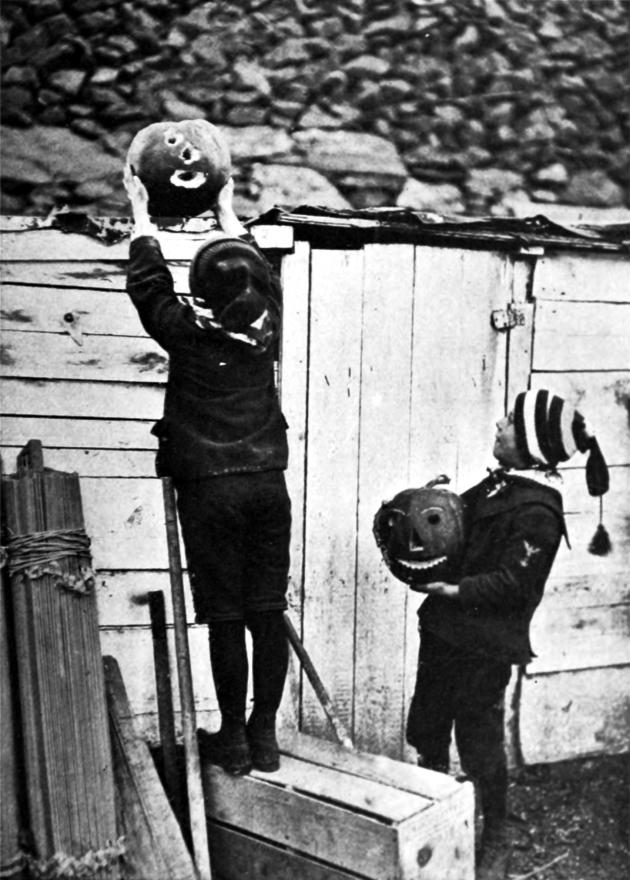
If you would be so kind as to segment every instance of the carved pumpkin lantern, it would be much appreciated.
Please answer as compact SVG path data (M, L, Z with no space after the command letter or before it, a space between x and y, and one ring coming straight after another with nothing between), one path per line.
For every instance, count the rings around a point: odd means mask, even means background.
M227 144L217 128L203 118L153 123L136 134L129 148L127 161L133 172L142 180L149 194L149 212L152 216L163 217L194 216L211 209L219 192L230 176L231 170L231 160Z
M376 541L386 564L393 575L413 588L432 581L445 580L454 575L462 553L464 541L464 526L463 505L458 495L441 486L430 484L424 487L408 489L400 492L392 500L383 503L375 516L373 530Z

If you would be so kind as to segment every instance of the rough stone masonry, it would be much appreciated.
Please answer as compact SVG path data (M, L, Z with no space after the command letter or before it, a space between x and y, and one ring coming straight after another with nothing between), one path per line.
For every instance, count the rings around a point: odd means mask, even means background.
M122 161L133 134L149 122L201 116L220 126L228 137L234 160L239 214L250 217L276 204L290 206L306 203L331 207L405 206L448 213L541 213L558 203L608 209L628 207L630 156L628 124L628 0L241 0L133 0L4 0L1 13L2 77L2 213L44 214L64 206L94 214L124 215L129 212L120 177Z

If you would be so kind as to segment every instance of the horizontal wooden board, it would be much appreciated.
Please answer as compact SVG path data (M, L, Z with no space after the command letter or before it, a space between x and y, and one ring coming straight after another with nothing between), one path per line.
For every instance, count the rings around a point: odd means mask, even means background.
M94 451L99 450L120 450L149 451L154 452L157 446L157 438L149 432L153 424L153 420L111 419L89 419L58 417L17 416L4 416L0 428L1 443L6 446L22 446L29 439L34 438L41 439L45 448ZM78 470L77 466L73 465L69 470Z
M203 775L207 815L212 819L246 830L251 833L292 849L370 878L396 877L395 867L398 862L396 829L376 818L346 809L339 803L330 803L293 789L291 785L277 783L275 774L264 779L251 775L238 778L230 776L215 766L207 764L203 768ZM283 761L279 772L283 779L289 779ZM342 800L346 789L336 792L337 799Z
M30 380L7 377L2 380L2 407L4 415L21 416L45 416L75 418L107 418L137 420L155 420L161 417L163 408L164 386L156 384L138 384L36 379Z
M118 662L133 712L140 713L157 711L157 703L151 632L148 627L123 627L114 629L100 628L102 654L114 656ZM188 637L196 705L201 709L213 711L217 707L210 667L207 626L188 626ZM179 706L174 639L173 629L169 628L168 634L170 666L174 699L174 705Z
M119 261L128 259L130 239L127 237L113 244L107 244L104 240L88 234L66 233L56 229L42 227L37 229L11 230L4 226L0 231L0 245L3 261L19 261L32 262L42 255L46 255L46 260L56 260ZM166 260L191 260L198 249L216 229L215 223L185 224L181 230L156 229L154 234L160 243ZM290 250L293 244L293 230L289 227L277 227L261 225L250 230L261 247L284 250Z
M85 336L82 345L78 345L68 334L32 333L14 331L3 336L2 353L2 376L11 377L45 379L73 379L92 382L106 381L152 383L162 384L166 382L168 371L168 356L158 344L148 338L101 336L95 335Z
M598 372L532 373L531 384L532 389L546 388L565 398L584 415L592 431L596 435L600 447L609 465L630 465L630 330L628 330L628 367L627 371ZM585 464L585 458L578 454L570 461L572 465Z
M28 262L0 263L0 277L4 283L29 286L111 291L125 291L127 278L127 259L123 261L49 262L34 263ZM176 292L185 293L189 291L188 281L189 269L189 261L168 261Z
M356 880L356 875L345 872L328 864L315 861L290 850L250 836L241 831L212 822L209 826L209 839L212 869L224 880L259 880L259 878L273 878L273 880Z
M563 578L569 583L575 579L580 580L587 574L591 579L593 588L600 590L599 585L604 578L617 578L618 574L630 572L630 538L627 521L630 492L630 467L615 467L610 469L610 490L603 498L603 518L612 542L612 550L607 556L597 556L589 553L588 548L599 521L599 499L590 496L587 491L583 469L564 470L561 491L563 495L567 529L571 548L562 540L551 574L552 579Z
M533 286L533 296L537 298L608 302L630 302L630 295L628 280L630 273L630 262L627 256L591 253L587 254L555 253L539 258L535 268Z
M544 601L535 614L531 629L531 640L534 652L538 655L527 668L530 674L630 664L630 604L592 606L588 608L546 607Z
M522 684L520 719L520 734L523 757L527 764L565 760L582 756L626 751L630 734L630 666L624 666L525 677Z
M30 287L8 284L3 287L1 314L5 331L69 333L68 317L73 316L72 327L84 334L94 334L118 336L146 336L136 310L127 294L120 291L105 291L34 286Z
M389 758L385 756L349 750L335 743L301 733L284 733L280 739L280 746L283 753L292 755L306 762L341 771L350 776L390 785L398 789L412 793L430 801L441 800L449 797L460 790L461 786L449 776Z
M47 442L45 448L46 466L54 469L79 473L81 477L139 477L150 478L155 477L155 453L148 451L73 449L61 449L53 447ZM3 461L13 462L22 447L10 447L0 446L0 451Z
M568 371L627 370L630 366L630 303L564 302L541 300L536 304L535 321L535 333L532 368L536 371Z

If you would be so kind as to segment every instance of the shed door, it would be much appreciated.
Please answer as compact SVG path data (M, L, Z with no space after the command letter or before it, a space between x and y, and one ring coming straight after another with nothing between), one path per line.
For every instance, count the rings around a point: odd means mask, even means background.
M416 614L420 598L388 574L372 537L372 519L381 502L408 486L420 486L440 472L449 475L457 492L481 478L490 465L495 421L504 411L507 382L508 333L495 332L490 323L491 311L505 307L513 294L514 273L511 259L496 253L398 245L368 245L358 250L317 250L298 242L295 253L284 260L285 317L281 378L282 402L290 427L291 456L289 479L294 515L291 600L307 649L344 722L359 748L396 757L404 755L404 720L414 679L418 644ZM304 730L329 737L327 720L308 682L302 681L301 716Z

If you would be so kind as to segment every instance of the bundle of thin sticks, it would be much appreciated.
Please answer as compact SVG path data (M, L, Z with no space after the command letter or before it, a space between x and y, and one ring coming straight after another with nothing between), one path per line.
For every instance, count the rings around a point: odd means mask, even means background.
M107 850L117 837L113 773L95 594L88 539L85 532L78 474L44 468L40 441L30 441L18 458L18 474L2 477L3 498L15 636L28 813L36 857L43 862L60 853L76 862L89 853ZM116 858L109 864L102 864L94 876L111 879L121 876Z

